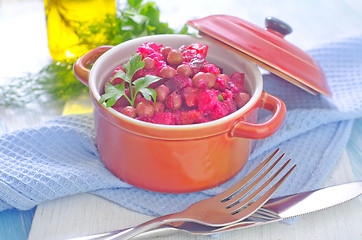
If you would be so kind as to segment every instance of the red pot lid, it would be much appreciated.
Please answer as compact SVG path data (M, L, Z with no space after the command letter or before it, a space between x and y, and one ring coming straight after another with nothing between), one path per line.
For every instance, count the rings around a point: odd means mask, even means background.
M264 29L241 19L232 16L224 15L214 15L199 19L188 21L189 25L199 30L199 34L228 48L255 62L262 67L298 86L313 94L321 93L331 97L331 92L327 84L323 71L315 60L306 53L284 39L285 35L289 34L292 30L289 25L275 18L269 17L266 20L266 28Z

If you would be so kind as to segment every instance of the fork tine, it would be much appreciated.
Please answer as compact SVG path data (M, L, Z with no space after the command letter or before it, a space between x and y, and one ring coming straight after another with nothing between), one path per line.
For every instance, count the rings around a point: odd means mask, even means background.
M250 216L248 217L253 217L255 220L255 218L259 219L263 221L269 221L281 218L278 216L272 215L268 213L260 212L258 211L260 210L257 211Z
M221 202L224 202L228 200L228 199L242 188L253 178L263 169L276 154L279 150L279 147L277 150L272 153L269 157L256 168L245 177L242 180L220 194L214 197L221 197Z
M257 214L259 214L256 217L264 219L276 219L281 217L276 213L273 211L263 207L262 207L258 209L259 210L255 212L251 217L252 217Z
M266 192L255 201L253 202L245 208L240 211L239 210L233 214L239 218L243 218L244 219L249 216L253 214L255 212L270 199L273 194L279 189L283 182L287 179L294 169L295 169L296 165L293 165L289 170L284 176L280 178L278 182L275 184Z
M270 167L253 182L247 187L242 191L234 195L228 199L229 200L224 202L227 202L229 205L225 207L227 208L231 208L234 205L247 194L256 187L256 185L260 183L267 175L277 164L283 158L285 154L282 154ZM254 192L254 194L250 195L249 198L245 199L246 201L247 199L246 203L252 200L260 191L264 189L263 187L266 187L266 185L262 185L262 189L258 188L259 192ZM274 179L276 176L277 175L273 175ZM281 170L282 169L279 169L279 173ZM250 197L250 196L255 196L251 198ZM230 203L228 202L233 201ZM285 167L285 166L286 165L282 166ZM287 161L288 162L291 160Z

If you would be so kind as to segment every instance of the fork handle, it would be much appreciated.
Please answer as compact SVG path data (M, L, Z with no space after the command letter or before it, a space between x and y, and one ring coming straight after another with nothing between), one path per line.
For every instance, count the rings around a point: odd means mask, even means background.
M146 232L153 229L162 227L164 225L171 222L182 222L186 220L186 221L189 219L182 218L182 214L180 213L173 213L175 214L171 214L159 217L143 223L134 227L128 229L122 230L120 232L113 234L110 236L105 238L106 240L119 239L125 240L133 238L138 235Z
M175 232L180 231L180 230L170 225L163 225L161 226L153 229L149 231L143 232L133 238L136 239L140 239L137 237L144 238L152 238L152 239L160 236L164 236L172 234ZM130 227L130 228L121 229L108 232L95 234L79 237L68 239L66 240L98 240L102 239L104 240L107 236L109 240L109 238L116 235L129 230L133 228L134 227Z

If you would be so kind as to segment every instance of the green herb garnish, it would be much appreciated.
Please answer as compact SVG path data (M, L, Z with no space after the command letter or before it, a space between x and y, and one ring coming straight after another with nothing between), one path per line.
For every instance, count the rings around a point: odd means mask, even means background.
M46 103L51 101L55 101L63 104L69 100L76 99L79 95L88 91L88 88L78 81L74 75L72 70L72 66L76 59L69 59L65 62L59 62L53 61L38 72L20 77L9 79L6 84L0 86L0 96L4 96L0 100L0 106L22 106L28 103L35 101L42 103ZM108 16L103 22L99 22L95 25L87 26L87 30L78 32L78 36L80 40L80 44L85 45L90 49L103 45L116 45L125 41L147 35L180 33L181 34L188 34L188 29L186 24L179 31L169 28L168 23L160 22L160 10L153 1L145 2L144 4L142 0L128 0L123 8L119 10L117 16ZM90 41L92 35L103 31L105 38L98 42ZM147 95L147 89L142 91Z
M72 69L72 64L69 63L53 62L44 67L38 72L34 74L29 73L24 76L13 78L6 84L0 86L0 106L23 106L29 103L36 101L40 103L47 103L55 100L59 103L63 104L70 100L77 98L80 94L88 92L88 88L75 78Z
M117 16L109 16L101 23L89 27L87 31L82 31L78 36L82 44L89 46L92 48L102 45L114 45L136 38L144 36L160 34L172 34L176 33L183 34L188 34L188 28L186 24L179 30L176 30L169 27L168 23L160 21L160 11L156 4L151 1L143 3L143 0L128 0L125 8L118 12ZM104 41L100 40L97 42L91 41L93 33L94 34L101 32L105 33Z
M149 85L160 80L161 78L157 76L149 75L137 79L132 81L134 74L145 66L145 62L142 60L142 56L138 54L134 54L127 63L126 62L123 66L124 71L120 70L114 74L111 80L111 83L114 79L119 78L123 79L123 83L114 85L107 83L105 85L105 93L101 97L99 101L100 105L106 102L106 106L109 107L113 106L117 101L117 100L123 96L129 101L131 106L134 107L136 95L140 92L146 100L151 100L156 101L156 97L157 93L154 89L148 88ZM126 86L129 90L129 96L127 96L126 91ZM132 84L135 88L133 90Z
M217 96L219 101L224 101L224 99L222 95L220 94Z

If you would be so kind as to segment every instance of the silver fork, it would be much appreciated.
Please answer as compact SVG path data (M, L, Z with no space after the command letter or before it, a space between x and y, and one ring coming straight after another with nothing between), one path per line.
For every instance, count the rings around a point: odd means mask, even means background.
M193 222L178 222L177 225L173 223L166 224L142 233L134 237L134 239L154 238L158 238L161 236L169 235L178 232L185 232L192 235L211 235L228 231L244 228L261 225L273 222L280 221L282 218L268 209L264 209L261 206L254 214L247 218L236 223L224 226L219 227L215 227L201 224ZM112 236L121 232L127 231L131 228L126 228L113 231L69 239L67 240L100 240Z
M283 153L275 162L271 164L265 172L261 174L252 182L250 181L259 174L273 158L279 150L278 149L273 153L255 169L240 181L222 193L210 198L203 200L192 205L187 209L181 212L163 216L151 220L129 229L117 232L112 232L112 235L104 239L129 239L149 230L161 227L166 224L178 225L184 222L192 222L208 226L219 227L237 223L247 218L252 215L260 209L264 203L268 201L295 168L295 164L272 186L266 190L285 168L290 161L290 159L285 163L269 178L259 187L257 187L263 180L274 168L283 157ZM92 239L90 235L89 238L84 237L79 239ZM261 194L264 190L266 192Z

